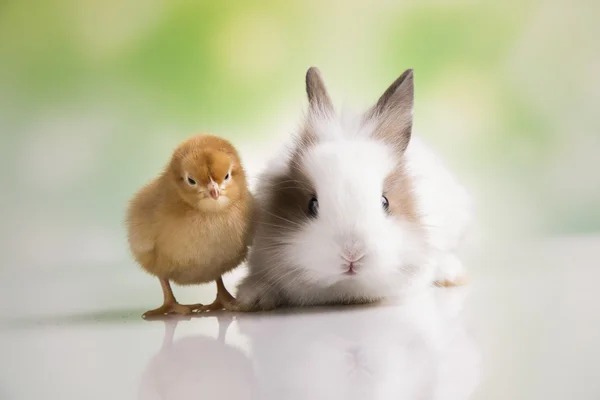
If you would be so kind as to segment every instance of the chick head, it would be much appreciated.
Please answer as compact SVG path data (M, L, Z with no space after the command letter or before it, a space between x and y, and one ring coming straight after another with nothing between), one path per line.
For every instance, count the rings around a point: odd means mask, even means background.
M174 160L174 176L179 193L183 200L189 204L204 211L216 211L224 209L234 201L238 200L243 194L246 183L244 174L240 164L235 155L224 150L207 149L190 146L179 149L178 156Z

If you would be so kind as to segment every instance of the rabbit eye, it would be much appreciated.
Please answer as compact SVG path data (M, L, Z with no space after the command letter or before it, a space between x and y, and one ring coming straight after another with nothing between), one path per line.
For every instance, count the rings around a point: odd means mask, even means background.
M318 213L318 201L316 197L312 197L309 202L308 207L308 211L310 216L312 217L316 217Z
M381 199L381 203L383 208L385 212L388 212L389 210L389 202L386 196L382 196Z
M188 176L187 178L187 182L192 186L196 185L196 181L190 177Z
M226 181L230 178L230 174L228 172L224 178L225 182Z

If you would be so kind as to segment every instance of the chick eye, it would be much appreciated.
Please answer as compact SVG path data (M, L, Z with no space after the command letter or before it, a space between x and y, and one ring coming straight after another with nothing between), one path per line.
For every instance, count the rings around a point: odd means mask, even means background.
M310 216L312 217L316 217L318 214L318 201L316 197L312 197L309 202L308 207L308 211Z
M196 185L196 181L190 177L187 177L187 182L192 186Z
M389 210L389 202L387 198L388 197L382 196L381 199L381 203L384 210L384 211L388 212Z
M228 173L227 173L224 179L225 181L229 179L230 178L230 174Z

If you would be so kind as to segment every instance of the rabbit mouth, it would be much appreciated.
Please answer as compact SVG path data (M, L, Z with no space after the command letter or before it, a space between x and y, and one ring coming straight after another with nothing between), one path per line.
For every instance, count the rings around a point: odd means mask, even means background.
M343 269L343 275L348 276L353 276L357 274L358 272L359 266L357 262L353 262L351 261L344 264Z
M351 264L343 273L344 275L349 276L353 276L357 274L357 272L354 266Z

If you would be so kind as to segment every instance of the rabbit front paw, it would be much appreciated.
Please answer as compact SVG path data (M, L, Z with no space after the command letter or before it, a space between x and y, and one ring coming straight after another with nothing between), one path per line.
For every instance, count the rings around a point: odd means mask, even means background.
M450 287L464 285L468 283L468 278L464 266L455 254L447 253L439 256L435 266L436 270L435 275L434 285L442 287Z

